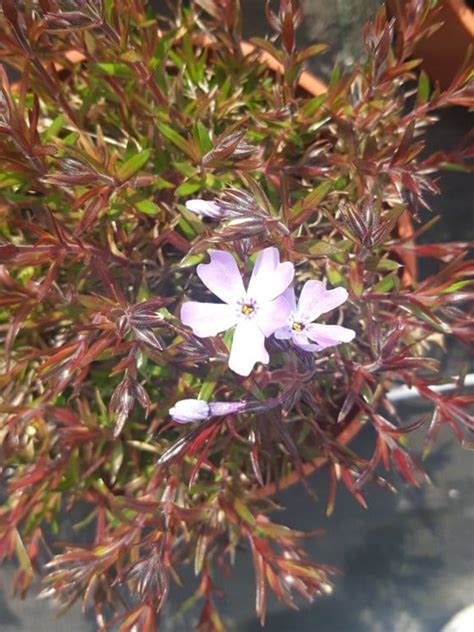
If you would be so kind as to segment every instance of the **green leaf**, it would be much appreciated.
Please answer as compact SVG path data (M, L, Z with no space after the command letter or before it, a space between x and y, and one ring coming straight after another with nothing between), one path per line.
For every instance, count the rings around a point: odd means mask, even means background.
M322 106L326 99L326 95L324 94L315 97L310 100L303 108L303 115L306 117L312 117Z
M161 134L193 160L197 162L200 158L200 154L195 144L185 139L172 128L163 122L158 121L157 126Z
M299 576L307 577L317 581L322 581L323 579L322 573L315 568L307 565L289 560L285 560L281 559L283 560L279 560L279 566L290 573Z
M407 303L406 306L416 317L432 326L435 330L440 332L449 334L452 333L451 328L448 323L442 321L430 310L426 308L422 309L417 305Z
M377 264L376 269L380 271L394 271L398 270L401 266L401 264L393 260L389 259L381 259Z
M122 465L124 457L124 448L122 442L115 442L113 447L112 452L109 458L111 481L112 484L115 483L118 474Z
M336 64L333 69L330 80L328 92L332 92L336 87L338 83L341 76L341 68L339 64Z
M202 184L199 182L185 182L179 186L176 190L176 196L187 196L194 193L198 191L202 188Z
M118 174L119 178L123 180L127 180L141 169L146 163L150 159L151 149L146 149L134 155L121 165L118 170Z
M295 250L300 253L305 254L312 257L323 257L337 255L341 253L340 249L332 243L321 240L309 240L305 242L295 245Z
M52 138L56 137L59 131L63 128L65 120L64 114L59 114L53 121L44 134L43 139L46 143Z
M454 283L448 287L441 291L441 294L448 294L453 293L471 284L471 281L467 280L463 281L459 281Z
M125 62L134 63L140 62L142 60L141 56L135 51L130 49L120 55L120 59Z
M93 65L107 74L112 76L127 77L133 77L133 73L131 69L127 64L121 63L98 63Z
M277 60L283 63L283 52L277 48L268 40L263 38L257 37L252 37L251 41L254 45L268 53Z
M205 535L202 534L198 537L196 545L195 552L194 568L195 576L198 576L202 569L205 557L207 550L209 538Z
M343 285L344 278L339 270L331 266L327 268L327 276L329 281L331 285L336 286Z
M239 498L235 498L233 502L234 509L241 518L248 524L252 526L255 524L255 519L254 517L248 508Z
M458 172L466 173L470 173L470 169L467 165L463 165L455 163L450 162L447 162L443 163L442 168L447 171Z
M193 267L200 263L201 263L204 258L205 254L193 254L191 255L186 255L182 260L180 264L181 269L182 268L189 267Z
M56 485L55 491L61 492L65 492L73 489L77 490L79 487L81 482L79 470L78 454L75 450L70 459L66 470L60 482Z
M425 103L429 100L430 92L430 84L429 79L426 73L422 69L419 76L416 102L418 106Z
M196 173L196 168L192 165L189 164L189 162L175 162L174 165L177 170L186 177L188 178L193 177Z
M329 182L323 182L307 196L305 198L303 203L305 207L311 206L314 207L318 205L326 196L332 188L332 184Z
M198 399L201 399L205 401L209 401L212 395L214 390L217 383L217 380L207 379L203 384L199 392Z
M393 273L385 276L377 283L373 286L372 291L378 293L386 293L398 287L399 283L399 279L397 274Z
M140 441L132 440L127 440L126 443L131 446L139 450L153 454L162 455L162 449L151 444Z
M157 216L160 212L160 207L152 201L147 199L134 203L134 207L140 212L147 215L152 216Z
M296 61L296 64L300 64L307 59L318 55L324 52L329 48L328 44L321 43L319 44L315 44L309 47L298 53L297 53L295 61Z
M199 121L194 125L193 134L194 138L200 149L203 155L210 151L213 145L208 131L206 127Z
M211 370L207 378L203 383L200 390L198 395L198 399L209 401L213 394L214 390L216 386L220 381L222 374L224 370L222 365L220 365Z
M172 183L158 176L157 176L153 183L155 188L158 190L169 189L173 189L175 185Z
M331 182L324 182L319 185L301 201L294 205L291 214L291 220L296 223L300 220L306 217L307 213L317 207L327 195L329 193L333 186Z
M28 575L33 576L34 572L29 556L25 547L19 531L15 529L15 540L14 544L15 548L15 553L20 566L23 571Z
M343 191L344 190L348 187L349 183L349 178L343 176L338 178L334 184L334 188L339 191Z

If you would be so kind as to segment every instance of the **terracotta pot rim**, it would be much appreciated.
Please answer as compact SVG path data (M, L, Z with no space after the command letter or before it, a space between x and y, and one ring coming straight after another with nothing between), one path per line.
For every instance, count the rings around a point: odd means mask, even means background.
M239 45L242 53L246 58L258 50L258 58L260 62L266 65L272 70L280 74L284 73L284 65L268 52L260 49L252 43L243 39ZM298 85L312 95L317 96L324 94L327 90L327 84L321 80L310 71L303 70L298 79ZM85 60L85 56L76 49L71 49L65 52L65 57L72 63L79 63ZM195 38L206 47L210 47L215 43L210 36L203 34ZM59 64L55 64L56 70L61 70L62 66Z
M459 22L465 27L472 37L474 37L474 10L470 8L464 0L445 0L455 14Z
M438 0L435 10L428 16L426 26L440 25L439 29L419 40L414 49L413 56L422 60L422 67L433 82L438 82L443 90L447 90L460 69L469 61L467 57L469 48L474 43L474 10L470 8L464 0ZM391 16L397 17L405 0L386 0L387 8ZM458 104L462 106L468 106L466 99L460 99ZM451 103L456 104L455 99Z
M243 56L247 56L259 49L259 60L270 68L280 74L284 74L284 66L272 55L268 52L258 48L257 46L252 43L242 39L240 46ZM311 71L303 70L298 79L298 85L314 96L318 96L327 92L327 84L314 75Z
M243 56L247 57L257 52L257 57L260 62L278 74L283 76L284 70L284 65L269 52L260 48L251 42L244 39L240 41L240 49ZM298 78L298 85L309 93L314 96L318 96L327 92L327 84L321 80L309 71L303 69ZM202 33L198 33L193 36L194 40L202 44L202 46L210 48L214 45L219 45L219 42L214 39L209 35Z

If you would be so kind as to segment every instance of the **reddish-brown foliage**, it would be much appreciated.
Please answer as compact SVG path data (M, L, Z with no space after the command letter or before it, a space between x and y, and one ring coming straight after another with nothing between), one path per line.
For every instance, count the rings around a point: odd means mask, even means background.
M435 412L427 430L427 449L444 423L450 425L462 444L473 430L472 397L462 393L463 378L449 394L432 388L443 381L429 350L448 335L471 347L474 336L472 304L474 267L466 243L417 245L416 236L399 232L400 221L427 222L430 195L437 193L436 172L446 166L468 169L473 147L467 145L425 157L423 137L437 109L473 100L468 68L461 70L446 92L430 85L422 72L410 95L419 62L410 56L424 29L429 0L411 0L397 38L382 9L365 31L367 61L346 74L336 67L326 94L313 97L297 87L304 60L325 49L320 45L298 52L294 34L303 19L299 0L281 0L279 9L266 8L276 39L255 41L284 65L281 77L259 62L258 51L245 57L241 51L237 3L230 0L196 0L172 18L152 19L143 0L41 0L23 3L2 0L0 22L0 333L4 345L0 363L0 438L5 501L0 510L0 558L19 556L17 590L25 593L34 574L45 574L43 560L49 556L46 594L94 605L99 629L114 610L121 630L156 630L170 582L177 579L180 565L193 561L199 584L194 599L203 603L198 630L224 630L216 605L215 567L228 567L240 542L247 543L254 561L258 616L263 623L268 588L293 607L295 591L308 601L326 589L332 570L309 561L300 542L305 535L270 521L275 489L306 479L313 470L327 462L330 474L329 514L333 509L339 481L364 506L367 483L387 484L381 474L392 466L406 483L419 485L425 476L407 447L407 436L426 421L406 427L386 395L393 384L415 386ZM310 278L328 278L330 285L347 287L350 299L340 313L358 335L352 343L312 356L279 341L272 341L272 362L242 379L227 369L229 337L197 338L177 318L184 296L200 297L194 269L210 247L233 251L244 268L249 255L271 244L297 266L296 285ZM64 545L60 553L47 547L43 531L79 502L89 507L95 534L88 546ZM178 399L247 400L247 413L210 419L193 427L173 425L167 411ZM184 208L185 200L199 196L219 200L229 214L222 222L204 222ZM378 437L372 457L365 460L344 445L362 422L371 423ZM413 277L414 263L421 256L439 260L439 271L419 282Z

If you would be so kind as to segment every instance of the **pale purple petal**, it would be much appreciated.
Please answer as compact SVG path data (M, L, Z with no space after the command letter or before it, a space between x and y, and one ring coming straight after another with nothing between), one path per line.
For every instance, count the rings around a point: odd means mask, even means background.
M188 210L196 214L201 217L207 217L215 219L219 219L225 216L225 213L222 207L220 207L218 203L209 200L195 199L191 199L186 202L185 205Z
M226 251L209 250L211 262L207 264L201 264L197 266L197 274L204 284L217 296L226 303L234 303L245 297L245 291L241 275L236 262L232 255Z
M182 304L180 316L181 321L192 329L194 334L199 337L205 337L214 336L232 327L236 324L238 317L235 308L226 304L203 303L191 301Z
M282 294L282 298L285 299L288 304L289 308L289 316L285 324L274 331L274 335L276 339L282 340L286 340L292 338L293 332L289 324L291 318L296 312L296 298L294 290L291 286Z
M346 301L348 297L347 291L341 287L329 290L325 288L324 284L320 281L311 280L305 283L301 292L298 305L298 318L301 322L308 323L316 319L322 314L330 311L337 307Z
M304 330L305 335L311 340L317 344L320 349L322 349L342 343L349 342L355 337L355 333L353 330L337 325L313 324L308 324Z
M312 344L304 333L296 333L292 332L292 340L293 344L304 351L313 352L320 350L320 347L316 344Z
M297 309L296 298L295 292L293 287L288 287L282 295L286 300L288 303L290 309L290 313L296 313Z
M175 422L180 423L190 423L204 420L210 417L211 413L208 403L204 401L195 399L185 399L177 402L168 412Z
M270 336L278 329L287 324L290 314L290 306L284 294L274 300L263 304L258 310L255 319L259 327L266 337Z
M252 273L247 292L247 296L251 299L257 300L260 303L273 300L283 293L293 280L294 274L294 265L290 262L280 263L278 250L274 247L268 247L259 253Z
M275 331L274 334L275 338L281 340L287 340L291 338L292 338L293 333L290 327L291 326L286 325L286 326L280 328Z
M243 376L248 376L251 372L256 362L268 363L269 357L264 345L265 337L254 320L241 319L238 324L235 330L229 361L229 367L236 373Z

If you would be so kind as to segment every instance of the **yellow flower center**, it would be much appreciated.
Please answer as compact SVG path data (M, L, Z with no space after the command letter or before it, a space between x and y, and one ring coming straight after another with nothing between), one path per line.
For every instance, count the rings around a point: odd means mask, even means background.
M243 306L242 304L241 312L245 315L247 316L253 313L255 310L254 306L248 304L244 304Z
M292 327L291 327L294 332L299 333L303 331L304 327L304 326L302 323L298 322L293 322Z

